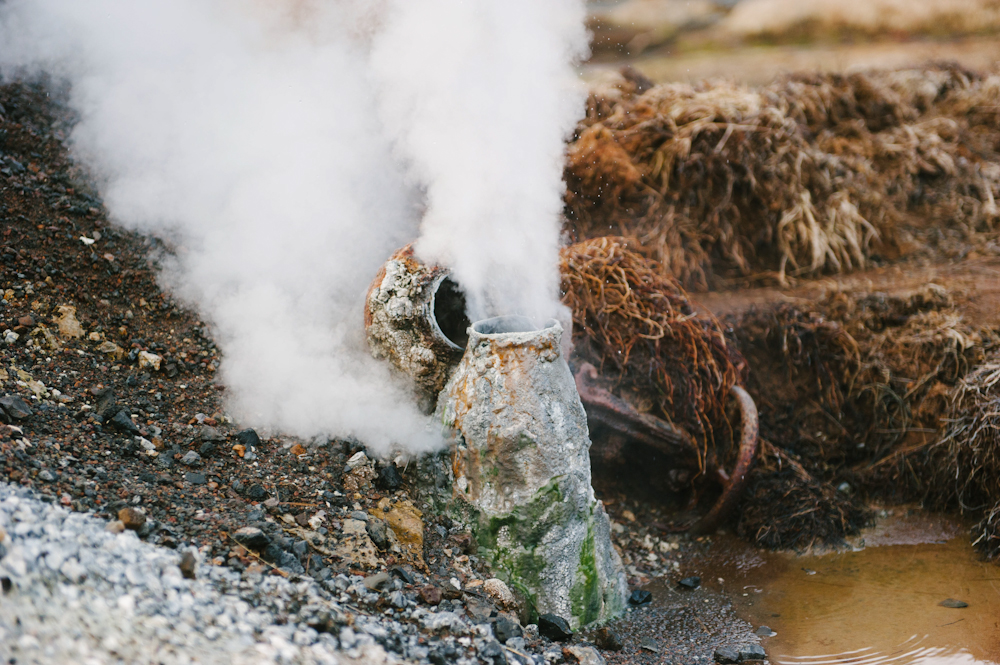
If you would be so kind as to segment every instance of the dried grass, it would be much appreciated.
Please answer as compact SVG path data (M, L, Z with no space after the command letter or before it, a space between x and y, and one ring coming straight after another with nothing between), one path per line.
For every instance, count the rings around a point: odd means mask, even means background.
M949 411L946 419L947 427L929 455L935 460L936 473L930 494L937 504L944 506L956 505L963 510L978 511L990 508L1000 503L1000 358L994 357L968 374L957 384L950 397Z
M719 82L646 86L633 75L598 84L589 96L588 111L568 149L566 209L570 234L579 239L615 233L632 239L650 252L664 270L689 288L702 289L741 280L771 279L785 283L796 276L848 270L866 265L873 252L898 253L897 227L919 226L928 220L974 231L992 229L997 219L996 197L1000 189L999 129L1000 81L947 66L933 68L845 75L791 76L759 89Z

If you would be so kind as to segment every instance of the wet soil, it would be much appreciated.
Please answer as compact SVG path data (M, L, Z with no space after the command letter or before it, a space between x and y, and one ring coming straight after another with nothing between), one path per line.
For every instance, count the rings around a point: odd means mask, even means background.
M675 582L662 579L646 588L653 593L654 600L649 606L633 610L623 618L610 624L622 638L624 647L621 651L603 653L608 663L683 664L712 662L715 649L728 646L737 649L759 643L751 625L739 617L726 594L706 587L690 590L679 587Z
M696 294L696 301L708 312L720 317L731 314L739 314L753 307L769 306L781 302L806 304L814 302L829 294L840 292L883 293L892 296L904 296L931 284L942 286L952 295L955 308L971 325L1000 328L1000 257L974 255L958 260L935 262L912 261L811 280L785 288L771 286Z

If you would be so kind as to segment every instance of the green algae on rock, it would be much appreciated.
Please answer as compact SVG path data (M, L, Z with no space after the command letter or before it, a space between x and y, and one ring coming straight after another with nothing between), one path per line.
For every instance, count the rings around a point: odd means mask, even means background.
M554 320L541 330L522 317L500 317L473 324L465 355L439 399L438 414L444 426L456 434L452 452L453 508L462 514L495 572L528 600L533 613L553 613L565 617L574 628L612 617L623 611L627 587L620 559L611 544L608 516L592 491L586 416L568 366L560 351L562 327Z

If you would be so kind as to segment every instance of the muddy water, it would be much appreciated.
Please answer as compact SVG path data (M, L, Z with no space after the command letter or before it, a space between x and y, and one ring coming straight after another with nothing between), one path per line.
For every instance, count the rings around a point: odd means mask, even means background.
M717 539L700 570L706 585L730 597L736 614L756 628L768 625L777 635L761 640L772 662L790 665L830 665L838 662L859 665L955 664L1000 663L1000 566L981 562L970 546L964 526L917 514L891 517L853 544L857 551L801 556L755 552L734 539ZM969 604L964 608L950 608L939 605L948 598Z

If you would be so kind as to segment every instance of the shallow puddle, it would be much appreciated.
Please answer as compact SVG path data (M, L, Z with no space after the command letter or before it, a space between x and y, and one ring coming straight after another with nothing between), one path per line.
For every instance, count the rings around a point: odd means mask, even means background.
M852 665L963 664L1000 663L1000 566L980 561L970 545L966 530L960 525L925 516L889 519L856 543L860 550L806 557L753 551L733 539L718 539L701 572L706 586L725 592L733 601L736 614L754 626L769 626L777 634L761 640L772 663L792 665L822 665L848 663ZM941 606L948 599L968 604L961 608Z

